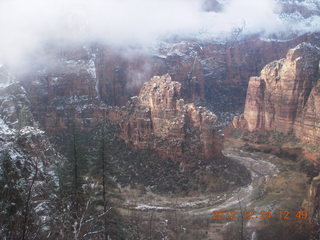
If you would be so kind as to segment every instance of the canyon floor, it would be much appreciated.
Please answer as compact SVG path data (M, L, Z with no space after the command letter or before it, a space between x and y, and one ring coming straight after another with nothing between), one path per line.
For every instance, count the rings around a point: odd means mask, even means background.
M297 163L289 159L285 159L279 158L273 155L259 152L246 152L241 149L244 143L237 139L228 138L225 142L223 152L225 156L237 161L248 169L251 174L251 182L247 185L228 192L210 194L197 195L185 197L160 195L155 194L150 191L142 192L138 190L122 189L125 205L121 210L124 215L131 216L135 215L145 220L146 224L155 231L159 228L169 227L170 223L176 226L173 228L180 237L186 235L185 239L224 239L224 233L229 232L229 238L232 239L230 231L241 231L241 223L245 226L243 232L250 239L256 239L257 235L256 231L280 222L288 225L291 221L279 219L279 210L289 211L291 215L291 220L295 220L296 212L300 210L305 195L308 182L307 174L301 170ZM216 219L211 219L213 211L236 211L238 216L236 220ZM248 211L254 211L254 214L250 220L240 220L240 209ZM260 219L261 211L271 211L273 217L264 220ZM259 235L259 239L264 238ZM182 229L180 232L176 229Z

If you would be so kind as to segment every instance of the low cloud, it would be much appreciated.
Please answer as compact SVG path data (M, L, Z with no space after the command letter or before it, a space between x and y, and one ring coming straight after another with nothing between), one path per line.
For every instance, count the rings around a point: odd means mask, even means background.
M11 65L18 65L26 61L30 61L30 56L41 52L42 47L50 43L65 45L79 45L92 42L97 42L118 47L129 46L150 46L171 37L190 38L196 38L202 40L218 40L227 39L235 28L243 28L242 35L259 33L266 36L277 34L282 34L289 31L299 34L312 31L319 31L319 16L314 16L305 20L298 14L291 16L280 15L281 9L275 0L212 0L211 5L219 4L218 11L203 11L204 0L75 0L0 0L0 63Z

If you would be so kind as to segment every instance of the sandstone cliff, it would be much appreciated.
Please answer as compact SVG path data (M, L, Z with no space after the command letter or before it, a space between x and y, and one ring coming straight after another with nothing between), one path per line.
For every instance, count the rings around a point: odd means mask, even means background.
M253 38L231 44L217 43L200 43L189 41L183 41L176 43L164 43L152 51L131 52L127 50L113 49L106 46L97 48L93 46L73 49L50 49L46 55L50 62L37 67L27 76L23 76L19 78L30 97L32 113L47 132L59 131L67 127L66 121L75 119L86 126L94 125L102 116L99 105L104 104L115 106L124 106L131 97L137 95L145 82L153 76L169 73L173 81L181 82L181 91L186 103L194 102L211 107L219 117L219 121L229 123L233 113L240 112L244 104L248 77L258 73L267 62L283 57L289 48L295 46L303 40L315 44L319 43L319 36L316 34L302 36L287 42L261 40Z
M286 58L269 63L261 72L260 77L251 77L249 82L244 112L243 115L234 119L233 124L235 127L246 128L250 131L257 130L273 130L288 133L293 132L302 139L315 143L319 140L319 125L320 121L318 117L319 111L319 106L317 94L318 92L319 65L320 53L318 48L306 43L303 43L288 51Z
M310 142L318 144L320 140L320 81L318 80L317 84L314 86L310 94L306 104L301 113L298 117L296 122L295 123L295 132L298 137L308 142Z
M313 178L313 179L307 193L307 197L303 204L303 207L308 211L309 215L309 220L312 221L318 221L318 219L317 219L320 213L320 175L318 176Z
M170 43L164 43L157 47L151 51L140 51L136 49L112 49L107 46L100 46L97 51L96 58L96 65L97 79L99 83L99 90L101 98L106 104L111 105L121 106L126 104L127 100L139 93L140 89L145 81L156 75L160 76L169 73L173 80L181 83L186 102L202 101L207 103L214 108L215 113L226 112L239 112L243 108L246 93L248 78L257 75L268 62L285 57L287 51L302 42L309 42L315 45L319 45L319 34L307 34L300 37L287 41L275 41L253 37L238 42L236 38L224 43L200 43L193 41L181 41Z
M120 122L121 136L126 142L131 143L136 147L140 149L149 148L153 149L165 156L180 161L189 161L208 160L221 155L222 142L216 130L215 125L217 122L217 118L214 114L203 107L197 107L194 103L186 104L182 98L181 87L180 83L172 81L169 75L153 77L149 82L144 84L138 96L131 99L127 107L119 108L109 108L107 116L116 123Z
M20 80L27 92L31 102L30 107L35 118L40 124L43 129L49 134L65 130L68 126L69 122L75 121L85 127L95 124L102 116L99 108L100 104L97 77L96 79L95 56L89 49L83 48L61 52L54 48L48 55L52 60L47 64L35 72L31 72L28 76L24 76Z
M150 81L144 84L138 96L132 97L126 105L121 107L107 105L102 102L104 88L98 82L94 64L95 56L84 50L77 54L64 55L55 63L24 82L25 87L30 97L32 113L51 137L63 133L74 122L78 123L83 129L91 129L106 116L116 125L120 128L119 137L138 149L154 149L165 157L169 157L174 160L184 161L215 158L221 154L221 146L222 142L215 130L216 116L205 108L197 107L191 103L186 104L183 99L187 95L181 83L172 81L170 76L155 77Z

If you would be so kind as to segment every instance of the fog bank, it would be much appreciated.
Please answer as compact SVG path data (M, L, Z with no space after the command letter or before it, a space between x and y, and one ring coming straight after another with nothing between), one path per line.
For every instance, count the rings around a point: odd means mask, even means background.
M218 1L202 0L5 0L0 0L0 27L1 31L0 46L0 63L11 65L19 65L33 54L40 50L47 43L65 44L70 45L98 42L119 47L128 46L151 46L156 43L173 37L188 38L195 38L201 41L220 41L230 38L232 32L236 29L241 29L242 36L258 33L266 37L293 33L300 34L308 32L319 31L320 16L305 18L298 14L287 15L281 14L281 6L274 0L222 0ZM218 5L218 11L204 11L204 3L209 4L213 6ZM308 3L313 0L307 0L305 4L311 8L318 7Z

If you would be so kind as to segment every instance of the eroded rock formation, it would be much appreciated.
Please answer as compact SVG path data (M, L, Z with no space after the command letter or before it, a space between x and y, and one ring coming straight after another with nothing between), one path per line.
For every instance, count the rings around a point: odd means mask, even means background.
M96 66L101 98L106 104L120 106L125 105L129 98L138 94L140 89L145 81L156 75L160 76L169 73L173 80L181 83L184 92L185 100L189 102L203 101L213 106L216 113L223 112L237 112L242 111L249 77L257 75L268 62L284 57L289 49L294 47L301 42L309 42L313 44L319 44L319 34L307 34L289 41L281 41L263 40L253 37L246 39L240 42L235 37L226 43L200 43L193 41L182 41L175 43L164 43L151 51L143 51L123 49L111 49L106 46L99 48L96 55Z
M310 142L318 144L320 140L320 81L318 80L317 84L314 86L303 109L301 113L298 117L296 122L295 123L295 132L298 137L308 142Z
M250 131L257 130L273 130L288 133L293 132L299 137L310 142L315 143L319 140L319 129L320 119L318 118L319 110L318 87L320 50L309 43L303 43L288 51L286 58L269 63L261 72L260 77L251 77L249 83L246 100L244 114L234 119L233 124L235 127L246 128Z
M318 176L313 178L307 193L307 197L303 203L303 208L304 208L308 211L309 215L309 220L311 221L315 221L319 220L317 219L320 213L320 175Z
M221 155L222 142L216 130L215 125L217 122L217 118L214 114L203 107L197 107L194 103L185 104L181 92L181 84L172 80L168 74L160 77L158 76L153 77L150 81L144 84L138 96L131 99L127 107L117 108L109 108L107 116L116 123L120 123L121 137L127 142L141 149L148 148L154 149L163 155L179 161L194 160L208 160Z
M32 102L31 109L35 117L51 136L61 133L68 129L73 122L78 123L83 129L90 129L107 116L114 124L120 126L120 132L119 137L138 149L154 149L164 156L179 161L184 161L214 158L220 154L222 142L215 130L215 125L217 121L217 117L205 108L199 107L192 103L186 103L183 99L187 93L184 91L181 83L172 81L170 76L155 77L150 81L144 84L138 96L132 97L126 105L121 107L106 105L101 100L103 87L97 81L93 55L85 51L79 57L65 56L52 66L48 66L43 72L31 77L24 84Z
M190 41L183 41L176 43L164 43L153 51L141 52L133 51L130 55L128 50L111 49L107 47L87 47L72 49L51 49L46 54L50 64L43 63L27 76L23 76L19 79L28 93L31 104L32 113L43 128L48 132L57 132L67 127L67 119L76 121L86 126L94 125L102 116L98 106L104 103L109 106L124 106L131 97L137 95L144 83L153 76L169 73L173 81L181 82L181 89L185 103L199 102L203 105L212 107L215 113L219 115L219 120L225 124L229 124L231 118L235 112L241 112L244 104L248 77L258 73L266 63L284 56L288 49L303 41L315 43L319 42L319 36L315 34L301 36L296 39L286 42L251 39L226 44L220 43L211 43L201 44Z
M68 123L75 121L85 127L93 125L102 118L101 110L99 109L100 103L97 78L96 79L95 56L87 49L82 48L72 51L68 51L60 53L56 50L48 54L52 60L50 64L46 65L36 72L32 72L27 76L20 80L27 92L31 102L30 107L35 118L49 135L50 134L63 131L69 127Z

